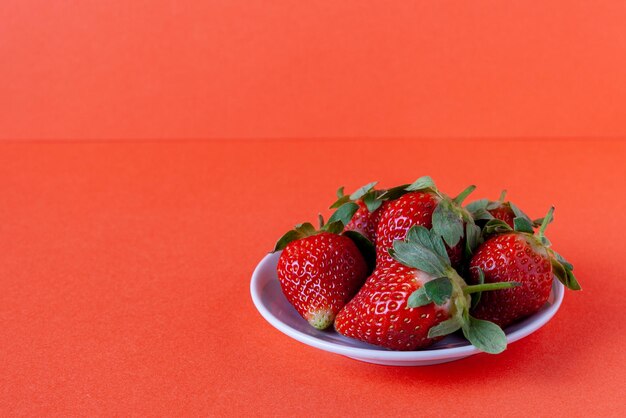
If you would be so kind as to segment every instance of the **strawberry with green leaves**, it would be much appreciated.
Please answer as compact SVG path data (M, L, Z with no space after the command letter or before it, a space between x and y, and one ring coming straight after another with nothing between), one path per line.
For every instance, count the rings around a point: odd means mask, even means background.
M374 188L377 182L371 182L361 187L349 195L344 195L344 187L337 189L337 199L330 208L347 213L345 231L355 231L361 234L372 242L375 242L377 226L384 206L387 202L400 196L407 185L397 187L387 190L378 190Z
M580 291L580 287L573 273L573 266L551 248L549 240L545 236L545 229L552 220L554 208L551 208L542 222L540 229L535 234L532 224L526 217L518 216L513 219L513 229L504 220L494 219L485 224L484 232L489 238L478 248L470 263L471 283L485 283L514 281L520 283L519 287L489 293L481 296L473 312L476 317L491 321L503 327L538 311L548 299L552 285L553 276L557 277L567 288Z
M378 223L376 239L377 266L394 262L388 251L392 248L394 241L404 239L409 229L414 226L419 225L429 229L431 228L444 239L448 253L454 267L459 267L465 253L470 254L478 243L480 230L475 224L471 214L465 209L461 205L465 198L474 190L476 186L470 186L453 199L440 192L430 177L424 176L405 188L402 196L388 203L384 208Z
M502 330L495 324L474 318L469 314L471 293L513 287L516 283L497 283L468 286L451 265L443 240L437 233L422 226L414 226L407 232L405 241L395 241L391 253L399 263L384 266L376 281L363 287L355 297L341 310L335 321L335 329L343 335L376 345L396 350L413 350L426 347L444 336L461 329L468 340L481 350L490 353L498 353L506 349L506 338Z
M366 260L360 251L358 245L367 245L367 241L352 230L350 236L342 235L343 222L334 220L325 225L320 216L320 229L316 230L310 223L298 224L295 229L287 232L276 244L274 251L282 251L278 261L277 274L282 290L287 299L308 323L319 330L331 326L336 315L359 289L367 277L370 269Z
M424 306L408 309L407 302L411 294L435 278L430 275L399 263L393 263L376 270L356 296L339 312L335 321L335 328L340 334L376 345L395 350L413 350L431 345L437 337L428 337L429 330L449 318L449 303L439 307L433 303Z
M500 195L499 199L496 201L491 201L488 199L482 199L469 203L466 208L477 222L481 220L488 221L494 219L498 219L506 223L512 228L514 227L514 220L516 217L520 217L524 218L534 226L540 226L542 219L533 221L522 211L513 202L505 200L507 191L503 190Z

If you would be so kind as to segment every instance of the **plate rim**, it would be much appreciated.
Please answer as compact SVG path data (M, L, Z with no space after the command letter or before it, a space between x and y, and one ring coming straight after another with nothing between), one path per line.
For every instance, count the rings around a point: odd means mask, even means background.
M261 273L274 258L278 259L281 251L265 255L254 269L250 283L250 291L253 303L263 318L275 328L284 334L302 343L319 349L353 358L361 359L391 361L424 361L466 357L483 352L470 344L460 347L444 348L433 350L398 351L379 349L373 349L358 347L348 347L319 339L313 336L304 333L286 324L273 314L264 304L261 297L262 284L267 282L262 280ZM533 333L549 322L559 309L564 297L564 286L557 280L553 280L551 292L554 292L554 303L539 316L536 320L521 328L510 333L506 334L507 344L512 343Z

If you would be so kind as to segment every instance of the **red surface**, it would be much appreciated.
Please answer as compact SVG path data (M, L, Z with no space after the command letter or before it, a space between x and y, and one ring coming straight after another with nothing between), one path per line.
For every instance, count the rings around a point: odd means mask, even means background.
M0 9L0 138L162 138L355 137L626 136L626 2L619 0L578 1L548 0L538 2L485 0L467 1L331 1L307 2L250 0L206 1L142 0L79 1L4 0Z
M626 361L623 299L625 294L623 228L626 141L476 142L344 141L251 141L108 143L0 143L0 415L232 416L237 415L288 416L411 415L624 416ZM285 229L297 222L312 220L332 202L335 188L344 183L349 191L375 178L385 186L412 180L423 174L433 175L442 189L455 194L472 181L480 187L474 196L496 198L502 188L532 216L542 216L551 203L556 205L556 220L548 231L555 248L573 262L584 291L567 293L561 310L545 327L496 356L482 354L457 362L431 367L401 368L372 365L316 350L288 338L267 324L253 307L248 291L251 271Z

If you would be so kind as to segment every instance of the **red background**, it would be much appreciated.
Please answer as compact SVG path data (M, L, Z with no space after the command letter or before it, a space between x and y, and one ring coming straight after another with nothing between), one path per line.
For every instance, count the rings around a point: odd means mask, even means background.
M382 416L394 415L623 416L626 410L623 294L623 228L626 139L626 3L619 1L573 2L361 2L163 1L105 2L21 0L0 5L0 225L0 415L145 415ZM573 262L584 291L567 293L561 310L543 329L512 345L500 356L481 355L444 365L409 368L370 365L313 349L283 336L263 320L251 304L248 288L252 269L285 230L326 210L340 184L350 190L377 178L386 187L425 175L432 175L444 191L455 194L471 182L480 186L474 197L497 197L502 188L532 216L540 216L554 203L557 219L548 231L556 249Z
M625 136L626 126L626 3L618 0L580 1L549 0L540 2L514 1L333 1L305 2L249 0L205 1L142 0L80 1L6 0L0 8L0 138L221 138L294 137L466 137Z

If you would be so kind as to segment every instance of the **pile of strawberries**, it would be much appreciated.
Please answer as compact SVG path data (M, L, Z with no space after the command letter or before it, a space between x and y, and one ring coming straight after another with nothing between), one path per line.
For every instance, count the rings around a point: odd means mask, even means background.
M573 266L551 248L544 231L553 218L553 207L543 219L532 220L514 204L505 200L504 191L498 201L478 200L463 207L463 202L476 186L470 186L453 199L439 191L430 177L424 176L411 184L378 191L373 183L363 186L350 195L345 195L341 187L337 193L337 201L330 207L335 210L327 223L319 216L319 230L309 223L300 224L280 238L274 251L282 250L278 263L277 272L283 293L303 318L319 330L333 326L342 335L394 350L413 350L425 348L449 334L459 331L476 347L488 353L498 353L506 349L506 338L502 328L536 312L547 302L555 275L568 289L579 290L580 286L573 274Z

